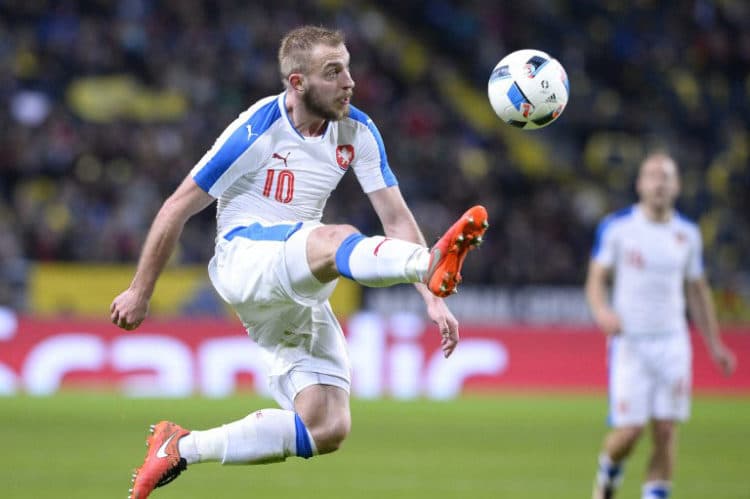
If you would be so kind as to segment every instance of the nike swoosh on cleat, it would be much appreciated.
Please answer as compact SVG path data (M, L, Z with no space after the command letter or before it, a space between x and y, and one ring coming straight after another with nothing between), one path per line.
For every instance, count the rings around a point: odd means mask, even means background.
M159 448L156 454L157 459L158 458L164 458L168 456L169 455L165 452L167 446L170 442L177 434L177 432L174 432Z

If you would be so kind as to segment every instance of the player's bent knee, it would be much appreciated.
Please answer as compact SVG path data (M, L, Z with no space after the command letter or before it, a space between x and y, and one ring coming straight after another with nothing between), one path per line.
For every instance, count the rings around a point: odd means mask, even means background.
M322 282L328 282L339 276L336 264L336 254L342 243L350 235L358 233L357 229L350 225L342 224L344 225L326 225L318 227L312 232L308 238L307 245L307 251L308 263L313 274L317 278Z
M333 452L339 449L341 445L348 435L351 429L350 419L341 418L330 422L319 428L314 429L311 431L317 447L318 453L323 454Z
M332 255L334 254L343 241L352 234L359 232L358 229L351 225L345 224L340 224L336 225L326 225L316 228L311 235L311 236L315 238L321 246L328 248Z

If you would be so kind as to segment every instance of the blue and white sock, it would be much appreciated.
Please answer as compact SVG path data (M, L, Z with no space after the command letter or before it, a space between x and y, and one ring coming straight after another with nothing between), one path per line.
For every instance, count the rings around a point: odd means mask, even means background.
M598 462L599 462L596 480L598 485L604 489L614 490L619 487L623 479L624 473L624 462L617 463L611 460L607 454L603 453L599 456Z
M428 249L421 245L397 239L393 239L380 236L366 237L359 233L355 233L346 238L342 243L337 251L335 258L338 270L341 275L369 287L384 287L400 283L409 283L420 282L428 268L430 255Z
M318 453L311 435L299 416L291 411L276 409L263 409L253 413L240 420L215 428L203 431L194 431L179 440L178 444L181 457L185 458L188 463L219 461L223 464L260 464L284 461L289 456L308 458Z
M642 487L642 499L665 499L669 498L671 490L671 484L669 481L657 480L653 480L644 483Z

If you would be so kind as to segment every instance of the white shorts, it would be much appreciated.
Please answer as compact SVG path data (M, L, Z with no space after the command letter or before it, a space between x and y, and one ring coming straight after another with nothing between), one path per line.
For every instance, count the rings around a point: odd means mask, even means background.
M350 384L349 380L333 375L311 372L299 371L295 369L279 376L269 376L269 386L270 392L281 408L294 411L294 401L297 395L304 389L309 386L316 385L330 385L338 387L350 394Z
M612 338L609 343L609 422L611 426L616 427L645 425L650 419L680 421L688 420L690 412L691 384L692 372L691 368L692 356L691 345L687 334L667 334L638 337L618 336Z
M313 276L307 263L306 246L309 234L319 223L306 224L264 227L257 226L251 231L234 229L236 235L230 239L225 236L220 238L208 267L210 278L217 291L235 310L251 338L261 347L267 367L271 392L282 406L288 405L302 389L323 379L322 384L332 384L349 391L351 376L351 369L342 328L327 301L337 282L321 283Z

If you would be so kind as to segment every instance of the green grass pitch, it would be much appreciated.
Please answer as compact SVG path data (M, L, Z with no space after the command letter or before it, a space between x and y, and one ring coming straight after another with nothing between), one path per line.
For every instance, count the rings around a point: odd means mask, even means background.
M369 499L513 498L578 499L589 497L597 452L605 427L605 400L603 395L502 394L467 397L450 402L414 401L353 401L353 432L339 452L305 461L294 457L284 463L259 466L226 466L207 464L193 466L176 481L151 495L156 499L182 498ZM102 393L67 393L49 398L12 397L0 399L0 495L4 498L126 498L131 470L143 459L145 431L149 424L163 418L172 419L189 428L206 428L240 418L255 409L276 406L272 402L246 395L223 400L200 399L166 400L127 399ZM697 397L694 403L692 420L681 429L674 497L681 499L750 499L750 483L747 451L750 444L750 398ZM649 442L643 439L629 464L620 498L637 498Z

